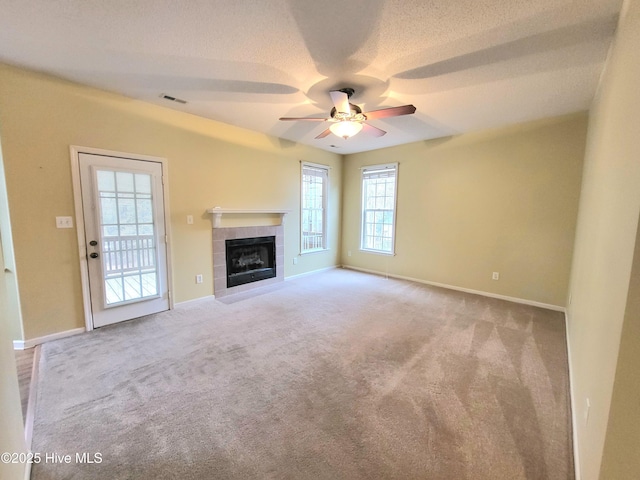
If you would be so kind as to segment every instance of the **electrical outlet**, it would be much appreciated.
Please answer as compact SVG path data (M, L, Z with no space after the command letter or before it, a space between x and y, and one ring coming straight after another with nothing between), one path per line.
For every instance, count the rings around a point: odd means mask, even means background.
M350 257L352 256L352 254L351 250L348 250L347 256Z
M492 276L492 280L499 280L499 276L500 276L499 272L493 272Z
M194 223L193 215L187 215L186 220L187 220L187 224L191 224L190 225Z
M73 228L73 217L69 216L59 216L57 217L56 218L56 227L59 228Z
M199 284L203 283L203 276L202 274L198 274L197 276L196 274L196 283Z

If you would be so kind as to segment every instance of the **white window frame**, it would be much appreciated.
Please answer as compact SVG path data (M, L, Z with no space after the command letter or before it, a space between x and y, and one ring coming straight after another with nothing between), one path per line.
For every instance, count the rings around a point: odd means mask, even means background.
M397 208L398 174L399 163L390 163L388 164L372 165L361 167L361 224L360 247L361 251L386 255L395 255L395 236L396 230ZM391 227L391 249L387 250L372 248L366 246L365 239L367 236L367 231L366 212L369 210L381 210L381 209L366 209L367 195L365 185L366 181L376 173L393 170L394 174L393 211L393 215Z
M301 161L301 175L300 180L301 192L300 215L300 250L301 254L305 254L318 252L322 252L328 250L327 239L328 220L327 222L328 208L329 176L330 166ZM305 176L312 172L316 172L316 176L323 179L322 186L322 205L321 209L322 219L322 230L320 238L321 242L321 247L307 248L305 240L305 234L306 232L304 223L305 211L308 207L305 204Z

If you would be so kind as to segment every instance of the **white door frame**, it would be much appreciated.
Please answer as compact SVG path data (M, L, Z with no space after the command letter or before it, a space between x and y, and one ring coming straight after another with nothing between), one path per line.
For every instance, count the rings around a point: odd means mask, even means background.
M174 304L172 295L173 285L171 253L171 234L168 185L168 163L166 158L106 150L96 148L70 145L70 154L73 188L76 226L78 243L85 324L86 331L94 330L90 294L88 264L81 188L79 158L80 153L108 156L127 159L158 162L162 165L164 193L164 216L166 233L167 275L167 284L170 310L174 308Z

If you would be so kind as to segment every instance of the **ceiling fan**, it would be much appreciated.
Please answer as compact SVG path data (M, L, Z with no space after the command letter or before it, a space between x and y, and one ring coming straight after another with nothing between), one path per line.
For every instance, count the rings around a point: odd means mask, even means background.
M385 135L387 132L369 124L363 123L367 120L377 119L412 114L416 112L416 107L412 105L406 105L375 110L364 114L359 106L349 103L349 98L354 94L354 89L350 88L343 88L338 90L330 91L329 94L334 105L330 113L330 118L324 118L292 117L282 117L278 120L285 121L327 121L332 123L332 125L314 138L319 139L326 137L330 132L345 139L355 135L363 129L374 136L379 137Z

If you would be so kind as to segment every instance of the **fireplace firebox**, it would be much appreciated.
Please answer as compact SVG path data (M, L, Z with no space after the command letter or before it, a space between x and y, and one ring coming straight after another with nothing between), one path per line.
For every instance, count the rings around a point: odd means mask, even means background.
M275 244L275 236L268 236L264 237L259 237L235 239L225 239L226 254L227 288L271 278L276 277Z

